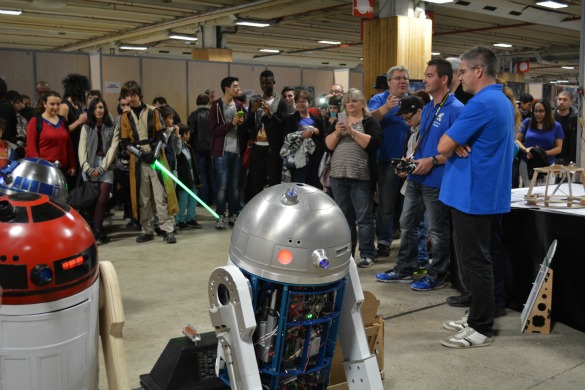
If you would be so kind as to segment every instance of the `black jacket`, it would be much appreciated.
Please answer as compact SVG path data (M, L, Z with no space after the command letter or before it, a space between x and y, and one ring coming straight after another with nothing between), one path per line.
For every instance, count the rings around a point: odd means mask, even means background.
M189 143L195 152L210 152L210 135L209 120L210 110L208 106L199 106L197 109L190 113L188 120L188 124L191 134Z
M190 154L191 160L191 166L189 166L189 161L184 155L182 150L176 157L177 165L177 169L178 179L189 188L200 188L202 184L194 154L192 149L189 144L184 144L187 148ZM194 180L192 180L188 170L193 169ZM184 190L179 186L177 186L176 190Z
M246 126L250 133L251 139L255 140L262 123L264 126L267 137L270 149L270 152L278 155L283 144L284 138L284 127L285 121L288 115L288 106L286 101L277 96L278 102L272 104L271 109L277 104L277 108L270 119L267 115L262 116L260 123L256 123L256 115L251 111L252 101L250 104L246 121Z

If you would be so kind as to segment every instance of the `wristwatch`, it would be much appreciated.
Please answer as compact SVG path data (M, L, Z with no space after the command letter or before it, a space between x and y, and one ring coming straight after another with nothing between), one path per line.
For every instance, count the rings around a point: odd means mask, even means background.
M437 160L436 156L432 156L432 165L435 166L439 164L438 160Z

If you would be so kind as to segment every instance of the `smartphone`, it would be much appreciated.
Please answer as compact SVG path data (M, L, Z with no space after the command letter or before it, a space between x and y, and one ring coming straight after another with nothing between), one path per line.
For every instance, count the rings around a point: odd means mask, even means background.
M347 114L344 112L342 112L337 115L338 117L338 122L341 123L346 124L347 122Z
M329 114L331 118L335 118L337 117L337 113L336 112L332 112Z

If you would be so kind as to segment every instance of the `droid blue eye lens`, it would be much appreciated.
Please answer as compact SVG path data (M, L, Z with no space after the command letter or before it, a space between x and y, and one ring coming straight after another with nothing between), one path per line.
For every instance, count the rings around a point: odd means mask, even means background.
M31 272L31 281L35 284L41 286L46 284L52 281L53 277L53 271L48 265L44 264L39 264L34 267Z
M319 263L319 267L324 269L329 267L329 263L328 259L322 259Z

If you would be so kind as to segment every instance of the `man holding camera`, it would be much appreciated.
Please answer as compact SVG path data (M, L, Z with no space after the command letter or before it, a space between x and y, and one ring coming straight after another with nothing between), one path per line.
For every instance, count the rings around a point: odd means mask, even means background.
M417 167L409 174L402 213L400 218L401 234L400 247L396 267L388 272L377 274L376 279L382 282L412 283L411 288L418 291L428 291L444 287L444 280L450 257L450 235L449 212L446 206L439 201L439 195L446 158L438 153L437 148L440 138L454 122L463 108L463 104L456 99L449 89L453 75L451 64L444 59L435 59L428 62L424 75L425 90L434 99L426 105L422 111L418 136L412 157ZM413 282L413 272L418 270L417 261L418 244L417 235L419 223L426 209L432 245L432 261L427 267L427 276ZM397 114L405 114L400 108Z
M255 95L250 102L249 114L246 120L247 129L251 132L251 138L254 144L252 149L245 198L246 203L263 190L265 185L273 186L281 183L282 169L282 160L280 153L284 137L283 133L284 121L288 115L288 103L274 92L275 81L273 72L265 69L260 75L260 85L263 95Z

